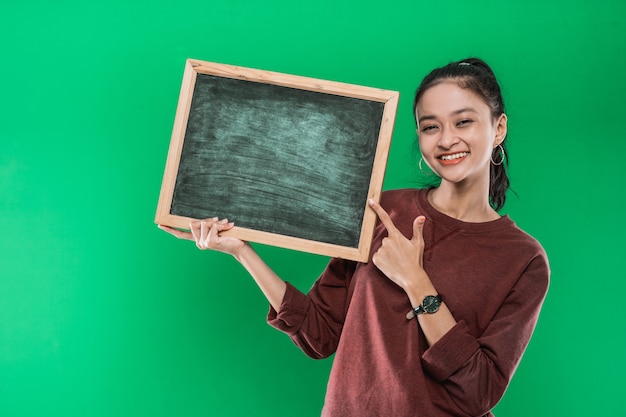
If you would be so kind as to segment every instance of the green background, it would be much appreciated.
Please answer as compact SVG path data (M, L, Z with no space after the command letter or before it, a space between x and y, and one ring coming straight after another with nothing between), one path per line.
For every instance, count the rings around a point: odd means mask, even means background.
M225 254L203 252L158 230L153 221L186 57L401 91L401 98L384 189L414 186L419 179L410 101L417 84L429 69L473 54L485 58L500 77L508 107L513 193L504 211L545 245L553 270L551 286L534 338L496 414L500 416L623 416L626 332L624 236L626 141L624 137L626 42L626 4L622 1L427 1L319 0L314 2L276 1L33 1L1 0L0 13L0 416L318 416L331 362L307 359L286 337L265 324L266 302L244 270ZM323 257L257 245L259 251L279 274L306 291L328 260Z

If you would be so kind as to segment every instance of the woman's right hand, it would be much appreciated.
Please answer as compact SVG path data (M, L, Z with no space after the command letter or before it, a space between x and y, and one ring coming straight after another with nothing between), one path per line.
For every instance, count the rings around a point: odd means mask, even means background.
M231 229L235 226L226 219L211 218L199 221L193 221L190 225L190 231L184 231L167 226L159 225L160 229L179 238L195 241L198 248L202 250L211 249L227 253L235 257L253 277L274 309L278 312L287 289L286 283L276 275L272 269L264 262L247 242L233 237L220 235L223 232Z
M197 247L202 250L210 249L230 254L236 257L245 247L247 243L239 239L220 235L221 232L232 229L235 225L226 219L219 220L216 216L215 218L194 221L190 223L190 231L185 231L162 225L158 226L160 229L180 239L195 241Z

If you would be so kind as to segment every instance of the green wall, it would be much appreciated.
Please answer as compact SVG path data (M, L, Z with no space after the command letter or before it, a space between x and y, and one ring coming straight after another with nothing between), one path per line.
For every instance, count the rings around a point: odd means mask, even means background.
M551 288L536 333L509 390L495 412L500 416L623 416L626 331L624 235L626 141L623 134L626 52L626 4L622 1L436 1L320 0L303 4L292 0L173 1L1 1L0 14L0 416L318 416L331 362L308 360L286 337L265 324L266 302L241 267L225 255L200 251L159 231L153 221L184 65L187 57L397 90L402 94L385 184L386 189L413 186L417 179L411 101L417 83L431 67L476 54L490 62L501 79L508 104L512 179L517 196L511 195L505 211L546 246L553 269ZM305 291L326 263L327 258L258 245L259 251L278 272Z

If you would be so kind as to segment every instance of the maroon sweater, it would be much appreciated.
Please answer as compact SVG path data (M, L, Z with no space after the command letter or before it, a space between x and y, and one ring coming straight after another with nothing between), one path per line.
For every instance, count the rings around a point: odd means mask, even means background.
M458 323L435 344L429 347L416 319L407 320L405 315L412 307L405 292L386 277L372 264L333 259L306 296L289 284L279 314L271 308L268 318L269 324L286 333L308 355L314 358L323 358L336 353L329 381L322 416L337 417L386 417L491 416L491 410L501 398L519 362L533 332L549 283L549 267L545 252L537 241L517 227L508 216L485 223L467 223L454 219L435 210L427 201L427 190L406 189L383 193L382 204L398 228L410 239L414 219L419 215L427 216L423 232L425 241L424 268ZM379 221L375 232L372 254L378 249L387 232Z

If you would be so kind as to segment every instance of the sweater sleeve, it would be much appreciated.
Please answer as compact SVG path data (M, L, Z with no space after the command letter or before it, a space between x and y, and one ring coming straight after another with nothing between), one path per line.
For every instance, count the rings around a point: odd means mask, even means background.
M332 259L323 274L315 283L306 296L292 285L287 282L287 289L278 313L271 306L267 319L270 325L290 336L293 342L307 355L315 359L320 359L330 356L336 351L344 321L348 302L348 287L356 266L355 262L338 259Z
M447 334L425 351L422 357L423 366L432 377L443 385L453 401L470 416L482 416L489 412L502 397L518 365L534 330L549 283L549 267L545 253L534 258L530 263L488 326L480 337L473 337L464 321L459 321Z

